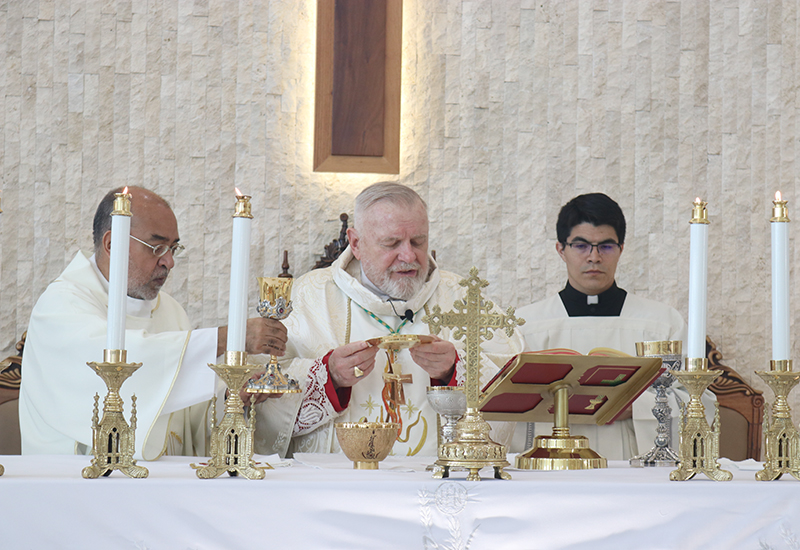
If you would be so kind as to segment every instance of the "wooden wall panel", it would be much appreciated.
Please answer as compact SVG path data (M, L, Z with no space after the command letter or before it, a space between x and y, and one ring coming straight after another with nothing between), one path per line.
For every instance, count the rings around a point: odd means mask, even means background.
M315 106L314 170L318 172L359 172L399 174L401 60L402 38L402 0L319 0L317 18L316 97Z

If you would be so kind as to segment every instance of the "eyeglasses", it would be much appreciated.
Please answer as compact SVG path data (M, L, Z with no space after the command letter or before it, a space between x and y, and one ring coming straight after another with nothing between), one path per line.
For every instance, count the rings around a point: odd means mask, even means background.
M600 255L609 255L617 253L621 250L620 244L615 242L607 242L596 244L589 243L584 241L576 241L569 243L564 243L564 245L572 248L572 250L581 255L590 255L595 246Z
M167 252L171 252L173 257L177 257L186 249L183 245L179 243L169 246L165 244L161 244L156 246L151 245L148 243L130 234L130 238L150 248L155 256L159 258L163 257Z

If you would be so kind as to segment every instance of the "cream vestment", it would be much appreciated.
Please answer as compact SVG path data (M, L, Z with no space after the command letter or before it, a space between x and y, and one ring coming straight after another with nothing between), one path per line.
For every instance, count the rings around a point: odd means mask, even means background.
M19 412L23 454L85 454L91 451L93 398L99 393L101 414L107 387L101 378L87 365L87 361L101 362L106 343L108 284L93 261L79 252L62 274L46 289L33 308L23 358ZM217 329L192 330L183 307L162 291L155 300L148 301L128 298L125 343L128 362L143 364L123 385L120 392L124 402L126 420L130 421L131 395L137 395L136 457L154 459L163 454L205 454L205 443L207 402L214 394L215 374L206 365L215 360Z
M293 312L285 321L289 336L286 356L282 360L284 371L296 379L304 390L301 394L285 395L279 399L269 399L257 406L257 452L285 454L295 452L339 452L333 426L334 421L357 421L363 417L372 420L385 419L386 415L381 393L384 387L383 374L387 361L384 350L377 354L375 369L353 387L348 406L340 414L335 411L323 388L329 376L322 359L329 351L344 344L387 335L390 331L373 317L371 313L401 334L430 334L429 326L421 320L434 305L439 305L444 313L452 310L454 302L463 298L466 291L458 284L462 277L438 269L429 257L433 270L421 291L408 302L394 301L394 308L362 284L360 263L347 248L330 268L312 271L297 279L292 292ZM400 407L402 430L392 452L396 455L435 455L437 448L437 416L427 402L426 391L431 382L428 374L411 359L408 349L399 352L395 364L401 367L403 375L411 375L412 382L403 384L406 404ZM516 333L510 338L502 331L495 331L493 339L482 343L482 379L487 380L512 357L522 351L522 339ZM460 355L456 367L456 379L462 384L465 375L463 361L464 341L452 339L452 329L444 328L438 336L453 343ZM413 322L403 322L395 312L402 314L409 309L414 312ZM492 437L501 442L511 434L499 434L500 426L492 430ZM499 424L508 431L510 426Z
M686 325L678 311L668 305L627 293L620 316L591 316L569 317L558 294L539 302L518 309L517 314L527 320L521 329L528 352L558 348L567 348L585 354L597 347L611 348L635 356L635 343L643 341L672 340L686 341ZM618 421L605 426L585 425L570 425L570 433L584 435L589 438L592 448L608 459L615 460L627 459L639 453L647 452L653 447L657 423L651 411L655 403L655 391L649 388L633 404L633 420ZM678 420L679 408L676 393L682 401L687 402L689 394L674 382L668 393L669 404L672 409L672 448L678 450ZM524 450L526 437L524 433L525 423L518 423L512 447L513 452ZM535 435L550 435L553 424L535 423ZM713 420L713 398L705 399L707 416Z

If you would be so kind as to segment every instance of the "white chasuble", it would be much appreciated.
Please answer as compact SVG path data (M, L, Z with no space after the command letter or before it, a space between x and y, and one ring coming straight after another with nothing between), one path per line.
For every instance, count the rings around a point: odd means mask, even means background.
M92 418L95 393L100 396L100 417L107 386L86 362L101 362L106 344L108 285L94 263L80 252L62 274L46 289L33 308L23 358L23 376L19 404L22 450L23 454L84 454L92 452ZM206 365L216 359L216 328L191 331L188 318L182 306L162 291L155 300L149 301L128 298L125 340L128 362L143 365L123 383L120 394L124 400L124 418L130 423L131 395L136 394L137 426L135 437L136 457L152 460L167 452L174 454L205 454L206 416L208 401L214 393L215 375Z
M526 351L537 351L558 348L571 349L585 355L593 349L603 347L617 350L632 356L636 355L635 343L645 341L686 340L686 324L677 310L664 304L628 293L619 316L591 316L569 317L558 294L539 302L517 309L517 315L526 319L526 324L519 329L525 339ZM589 437L591 448L610 460L622 460L648 451L653 447L658 423L651 412L655 402L655 390L648 389L633 403L633 419L619 421L603 426L570 424L570 433ZM682 402L688 402L688 393L674 381L667 395L672 415L672 448L678 450L678 423L679 408L676 393ZM525 423L518 423L511 450L522 451L525 446ZM535 423L535 435L551 435L552 423ZM713 394L703 399L709 420L713 419Z
M357 421L364 417L371 421L387 419L387 415L382 396L387 358L384 350L378 351L375 368L354 386L348 406L340 413L336 413L325 395L324 384L328 375L321 359L330 351L344 344L389 335L390 331L373 315L400 334L428 335L431 329L421 320L434 305L439 305L444 313L451 311L454 303L465 295L460 276L434 268L422 290L408 302L394 301L395 310L400 314L413 310L413 322L403 322L388 303L366 288L360 281L360 265L348 247L330 268L311 271L296 280L292 292L293 312L285 321L289 336L286 355L281 361L283 370L299 382L305 392L267 400L257 406L256 439L257 452L284 456L294 452L340 452L333 422ZM435 456L437 452L437 415L428 404L426 392L431 383L429 375L413 362L409 350L401 350L393 363L405 376L410 375L412 381L403 383L406 404L399 406L401 431L391 453L396 456L419 455ZM493 339L482 343L481 370L482 381L487 381L512 357L522 351L522 338L515 334L510 338L502 331L495 331ZM465 342L452 339L452 329L443 328L438 336L453 343L459 355L456 368L457 379L462 385L465 375L463 362ZM498 442L509 439L511 426L496 422L491 435Z

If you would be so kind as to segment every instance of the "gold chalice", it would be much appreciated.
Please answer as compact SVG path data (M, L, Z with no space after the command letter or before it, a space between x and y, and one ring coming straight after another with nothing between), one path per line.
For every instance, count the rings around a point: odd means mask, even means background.
M354 464L354 469L379 469L378 463L386 458L391 450L396 439L400 424L391 422L369 422L363 419L358 422L347 422L335 423L336 435L343 452Z
M282 320L288 317L292 310L292 303L290 299L293 278L276 278L258 277L260 300L256 310L264 318ZM265 371L259 378L247 382L246 393L285 394L283 393L297 393L301 391L297 381L287 377L282 373L276 355L272 355Z

